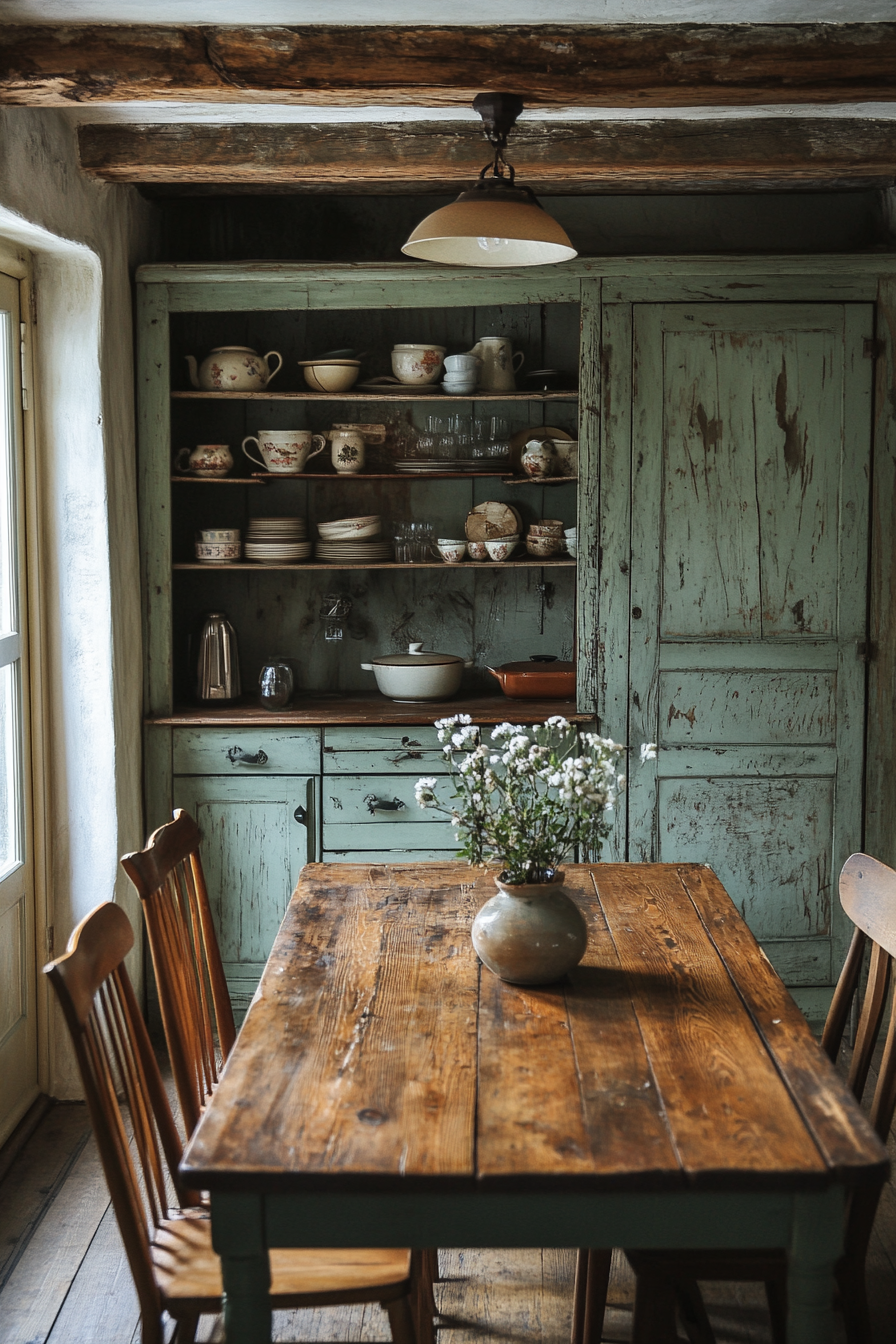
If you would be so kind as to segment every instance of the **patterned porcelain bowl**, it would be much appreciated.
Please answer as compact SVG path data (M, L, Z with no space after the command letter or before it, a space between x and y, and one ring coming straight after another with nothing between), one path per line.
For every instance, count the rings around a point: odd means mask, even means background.
M484 542L490 560L500 562L508 560L521 538L517 535L490 540Z

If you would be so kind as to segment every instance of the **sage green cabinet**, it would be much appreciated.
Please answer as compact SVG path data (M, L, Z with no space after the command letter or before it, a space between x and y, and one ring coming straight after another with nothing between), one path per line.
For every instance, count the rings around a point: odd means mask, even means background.
M173 782L174 806L186 808L195 817L202 834L202 856L216 930L234 1010L240 1018L250 1002L302 865L316 858L317 778L302 775L254 776L175 776Z

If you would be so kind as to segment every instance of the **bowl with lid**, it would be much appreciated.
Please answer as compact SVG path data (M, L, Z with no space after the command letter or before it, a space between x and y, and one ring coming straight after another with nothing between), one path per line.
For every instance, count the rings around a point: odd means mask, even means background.
M473 662L456 655L425 650L422 641L410 642L408 652L386 655L361 664L362 670L374 672L379 692L400 703L451 698L459 688L463 670L473 666Z

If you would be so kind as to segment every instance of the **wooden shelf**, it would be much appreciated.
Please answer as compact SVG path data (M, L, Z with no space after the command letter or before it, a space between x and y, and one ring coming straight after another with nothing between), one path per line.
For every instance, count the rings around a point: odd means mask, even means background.
M287 570L291 571L312 570L396 570L409 571L431 569L443 569L473 571L489 569L543 568L558 567L576 567L575 559L559 559L526 557L501 562L464 560L456 564L448 564L440 560L408 564L391 561L338 563L315 561L301 561L290 564L265 564L257 562L222 563L205 562L173 563L172 571L232 572L236 571Z
M157 726L179 726L268 727L306 725L432 724L436 719L466 712L478 723L489 724L510 721L516 723L536 723L554 715L562 715L572 722L588 722L593 715L578 712L574 700L543 699L511 699L500 694L461 697L445 701L395 702L379 694L320 695L313 692L297 695L295 704L281 711L271 713L249 700L241 704L216 708L209 706L176 708L172 714L148 717L145 723Z
M427 393L410 393L403 395L391 392L381 394L368 392L357 393L350 391L326 394L312 392L257 392L171 391L171 399L203 399L245 401L257 400L266 401L288 401L299 400L319 402L411 402L436 400L443 403L458 402L578 402L578 391L563 391L544 393L515 392L498 394L481 392L463 396L449 395L436 388L431 395Z
M198 484L251 485L266 485L273 482L305 480L320 481L350 480L383 481L414 481L434 479L470 480L499 478L502 484L531 486L576 483L579 478L574 476L539 478L535 479L522 475L508 476L503 468L492 471L404 472L360 472L356 473L318 472L303 472L290 475L283 473L257 473L248 478L236 477L196 477L185 474L172 474L171 482Z

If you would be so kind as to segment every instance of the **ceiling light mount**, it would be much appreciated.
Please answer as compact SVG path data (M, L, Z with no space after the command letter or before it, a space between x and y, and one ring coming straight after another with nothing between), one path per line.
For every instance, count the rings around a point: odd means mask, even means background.
M461 193L454 203L432 213L415 228L401 250L408 255L435 262L483 267L550 264L574 258L577 254L564 230L542 207L529 187L516 184L514 168L505 157L507 139L524 107L522 98L517 95L491 92L477 95L472 105L482 119L484 134L495 151L493 160L484 166L474 187Z

